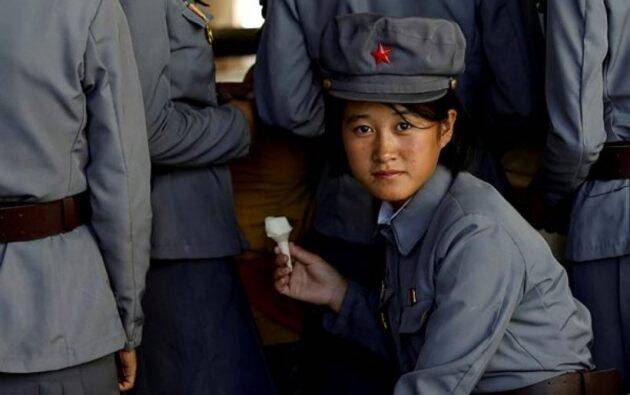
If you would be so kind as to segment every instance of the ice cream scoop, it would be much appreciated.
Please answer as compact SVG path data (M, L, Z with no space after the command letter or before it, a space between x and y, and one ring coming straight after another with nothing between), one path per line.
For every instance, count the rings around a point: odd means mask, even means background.
M286 217L267 217L265 220L265 228L267 236L275 241L278 245L282 253L288 257L288 261L287 265L292 271L292 265L289 247L289 238L292 228Z

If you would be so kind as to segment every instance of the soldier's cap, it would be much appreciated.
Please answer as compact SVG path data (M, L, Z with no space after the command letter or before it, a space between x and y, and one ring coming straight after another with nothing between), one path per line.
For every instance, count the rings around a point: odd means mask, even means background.
M415 17L403 18L386 17L381 15L365 13L339 15L327 25L323 32L320 48L320 64L324 77L323 86L332 96L348 100L393 103L420 103L433 101L445 96L449 89L455 89L457 76L464 71L465 50L466 46L464 35L457 24L447 20Z

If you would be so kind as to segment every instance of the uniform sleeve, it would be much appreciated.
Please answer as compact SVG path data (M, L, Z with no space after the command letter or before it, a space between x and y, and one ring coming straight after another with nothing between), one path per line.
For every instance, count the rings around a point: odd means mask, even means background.
M348 287L341 309L337 314L330 312L324 316L324 329L331 333L353 342L357 343L375 353L385 358L390 358L391 341L389 335L383 330L378 317L378 308L379 296L375 290L371 291L364 288L357 283L350 281Z
M143 0L121 0L128 20L135 52L146 112L151 158L153 165L188 168L202 167L226 163L231 160L245 156L248 152L250 141L250 135L245 117L236 107L229 105L199 107L179 100L173 100L171 92L171 78L168 67L171 55L167 18L167 5L165 1Z
M313 137L321 135L324 130L324 118L325 106L320 81L316 73L316 66L309 53L305 35L301 25L299 16L293 0L269 0L266 20L258 50L255 72L255 92L259 115L266 124L276 126L302 136Z
M151 213L150 208L150 163L145 120L139 83L128 30L124 16L117 0L102 0L90 28L84 59L84 77L83 81L88 115L87 130L90 158L86 173L91 197L92 217L91 222L98 242L127 336L127 347L135 347L140 343L142 330L143 317L140 303L149 263Z
M607 16L604 1L600 0L548 1L547 62L547 97L549 113L552 125L543 156L541 170L537 181L545 193L549 203L554 206L575 191L585 180L591 167L598 157L606 138L604 123L604 63L607 53Z
M509 321L524 292L524 262L518 248L507 233L498 225L482 216L467 216L455 223L442 239L438 248L439 263L435 268L435 297L433 310L427 321L425 342L420 351L415 370L402 376L395 387L395 395L422 394L468 394L472 392L505 334Z

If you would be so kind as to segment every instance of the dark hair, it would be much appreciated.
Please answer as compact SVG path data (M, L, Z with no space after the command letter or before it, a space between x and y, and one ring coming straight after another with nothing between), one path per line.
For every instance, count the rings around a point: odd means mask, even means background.
M470 120L453 90L449 90L445 96L432 102L411 104L407 103L386 104L396 110L399 106L430 121L437 122L447 121L449 110L456 110L459 114L453 127L453 136L451 141L440 153L439 162L448 168L454 173L464 170L468 166L475 140L471 133ZM332 160L334 172L338 174L350 172L342 140L340 137L342 116L345 110L346 101L330 98L327 104L327 130L338 132L329 134L329 143L333 149L333 156ZM407 120L404 115L400 114L403 119Z

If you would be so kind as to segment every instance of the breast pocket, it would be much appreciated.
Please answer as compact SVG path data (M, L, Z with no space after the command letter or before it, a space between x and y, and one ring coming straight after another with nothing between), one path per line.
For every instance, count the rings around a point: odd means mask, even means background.
M569 236L567 248L567 259L575 261L593 260L609 256L617 256L630 246L630 240L627 235L630 227L630 180L611 180L609 181L587 181L580 189L575 199L569 227Z
M584 194L586 198L593 198L624 190L630 187L630 180L624 179L618 179L620 180L597 181L587 181L584 185L582 193Z

